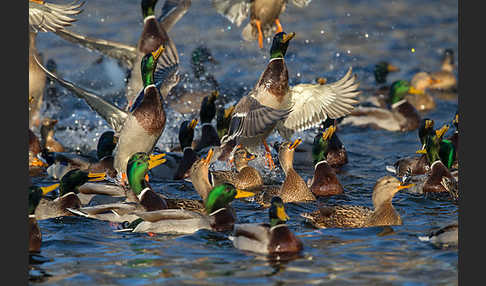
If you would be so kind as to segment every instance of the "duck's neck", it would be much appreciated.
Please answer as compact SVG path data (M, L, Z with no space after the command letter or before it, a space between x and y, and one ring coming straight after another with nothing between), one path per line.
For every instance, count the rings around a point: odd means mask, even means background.
M247 161L241 160L235 160L235 166L237 171L239 172L244 168L249 166Z
M285 174L286 174L287 176L291 169L292 171L293 169L293 152L291 153L285 154L281 160L280 159L280 163Z
M207 169L204 173L204 171L197 172L197 173L193 175L191 173L191 180L194 186L194 187L205 203L207 199L208 195L212 188L208 178L208 173Z

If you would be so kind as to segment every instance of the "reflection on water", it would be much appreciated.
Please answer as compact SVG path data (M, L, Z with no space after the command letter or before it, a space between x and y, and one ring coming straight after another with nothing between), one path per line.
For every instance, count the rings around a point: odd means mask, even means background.
M269 283L296 285L326 283L367 285L386 284L458 284L457 248L438 248L418 240L417 236L426 234L457 219L459 205L445 201L428 199L401 191L394 197L394 204L403 219L404 225L389 228L347 229L312 229L298 214L312 209L313 205L287 204L286 209L291 219L287 224L304 243L304 251L297 257L277 260L234 249L226 234L217 234L204 230L186 236L115 233L110 223L75 217L39 221L43 239L41 255L49 260L31 266L31 281L57 285L86 284L110 284L135 285L158 284L176 285L187 284L210 285L227 283L260 285ZM317 76L324 76L331 82L343 76L350 65L357 74L363 90L374 88L372 68L379 60L387 60L401 68L399 72L389 75L389 82L403 78L408 80L416 71L431 71L439 69L442 49L451 48L457 52L457 1L381 1L328 0L312 1L308 9L299 9L290 4L281 18L284 29L298 33L288 49L287 63L292 84L314 81ZM210 69L223 90L221 98L224 104L233 103L254 84L267 62L269 41L265 42L265 50L259 50L257 43L246 43L241 40L241 29L232 25L210 8L209 1L193 1L193 6L170 33L180 53L182 74L191 74L189 62L191 50L204 42L220 64ZM414 153L418 149L417 132L399 133L343 126L337 131L348 152L349 162L338 176L345 190L345 195L319 199L320 203L365 205L372 208L371 191L377 179L386 174L385 167L401 157ZM124 106L124 70L114 61L83 49L65 42L55 35L39 34L37 45L45 59L55 59L59 73L65 78L105 95L106 99ZM77 32L134 45L142 26L138 1L118 1L114 10L112 0L86 2L85 9L72 29ZM99 135L110 128L80 100L60 90L55 100L44 107L43 114L59 120L56 138L71 149L94 150ZM426 114L439 126L450 121L457 108L457 94L437 93L437 109ZM234 201L240 223L267 222L268 212L254 203ZM176 144L180 120L190 118L191 114L181 115L168 108L168 122L158 145L163 150L170 143ZM152 181L153 188L168 196L198 198L191 184ZM312 177L313 166L299 165L294 167L306 180ZM264 169L266 178L282 182L282 174ZM296 135L311 143L315 132L311 130ZM35 183L49 184L51 179L33 179ZM263 168L263 160L258 159L251 163ZM271 135L270 142L278 140L278 135Z

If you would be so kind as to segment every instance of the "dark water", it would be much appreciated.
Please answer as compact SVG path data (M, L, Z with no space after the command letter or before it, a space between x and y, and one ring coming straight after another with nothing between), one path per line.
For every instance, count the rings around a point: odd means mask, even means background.
M449 202L434 201L406 193L398 193L393 202L403 220L403 225L394 227L392 234L380 236L381 228L316 230L305 224L298 214L309 209L292 203L285 206L291 219L288 223L305 245L301 256L291 261L275 263L264 257L238 251L224 235L201 231L193 235L177 236L115 233L108 223L76 217L39 221L43 236L42 255L52 260L35 267L52 276L41 279L43 284L69 285L80 284L131 285L164 284L174 285L187 284L207 285L228 283L294 285L326 283L368 285L449 285L458 283L458 248L440 249L418 240L417 236L425 234L457 219L458 206ZM401 68L400 72L390 75L388 80L409 79L419 70L432 71L439 69L442 50L449 48L458 51L458 14L457 1L314 1L305 10L290 5L281 19L284 30L298 33L288 49L287 62L292 83L311 82L319 75L333 81L343 76L350 65L357 74L363 89L373 87L372 67L378 61L387 60ZM170 33L179 51L183 73L190 73L190 52L197 46L204 43L220 63L210 70L223 88L224 101L232 103L253 85L266 64L269 41L262 52L255 43L242 42L240 30L211 9L210 1L193 1L192 7ZM376 180L387 173L384 166L419 149L417 132L399 133L343 126L337 131L348 152L349 163L338 176L345 189L345 195L329 199L329 202L365 205L371 207L371 191ZM36 43L46 59L54 59L62 76L86 88L90 88L116 103L124 104L124 72L115 61L105 58L98 64L93 63L101 56L66 42L54 35L40 34ZM142 27L139 1L89 1L72 30L92 36L135 45ZM89 150L95 148L98 136L110 128L81 101L63 91L44 106L43 115L59 119L56 138L72 150ZM237 201L233 204L237 211L240 222L260 222L268 220L267 212L254 204ZM437 109L426 114L439 126L450 121L457 108L457 96L450 100L437 99ZM177 129L182 119L191 117L168 110L170 119L158 144L162 148L177 140ZM163 182L152 182L153 188L177 197L197 198L193 190L182 191ZM304 180L312 176L312 166L296 166ZM297 135L308 141L313 138L314 130ZM270 141L278 140L278 135L272 135ZM267 174L281 179L275 172ZM254 164L263 166L261 159Z

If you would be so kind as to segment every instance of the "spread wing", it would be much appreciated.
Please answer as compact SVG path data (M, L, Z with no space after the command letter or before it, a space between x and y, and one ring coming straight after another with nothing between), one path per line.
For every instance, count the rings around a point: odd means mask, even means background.
M312 0L292 0L292 3L296 6L300 8L303 8L309 5Z
M79 2L76 0L70 4L60 5L62 4L43 3L41 4L37 2L29 1L29 25L31 29L36 32L40 31L45 32L51 31L52 32L56 32L64 29L64 27L69 26L76 21L76 19L69 17L80 13L84 10L79 9L86 2Z
M86 90L76 86L72 83L63 79L58 77L49 71L40 63L34 54L34 59L44 72L52 79L57 81L64 87L69 90L77 96L84 99L88 105L102 117L110 126L116 133L120 132L127 117L128 117L128 113L120 109L111 103L108 102L99 96Z
M62 30L56 33L64 39L72 43L78 44L90 50L94 50L99 52L105 55L113 58L118 60L123 63L129 68L132 69L137 55L136 47L112 41L85 36L76 33L72 31Z
M178 22L191 6L191 0L166 0L163 5L161 9L161 14L158 19L159 25L167 31L170 31L174 24Z
M212 4L216 11L221 14L225 17L231 22L235 24L239 27L246 18L248 17L250 8L250 2L252 1L246 0L212 0Z
M274 128L278 121L285 119L291 111L291 108L282 110L276 109L262 105L254 98L248 95L242 98L236 106L229 127L228 136L224 141L230 140L236 137L254 137L269 131Z
M316 126L329 117L333 119L341 117L350 113L354 108L353 104L359 103L356 98L360 93L358 89L359 84L356 80L356 75L352 75L352 68L349 69L345 76L339 80L333 83L324 85L318 84L301 84L291 87L291 97L294 104L293 110L284 122L277 127L280 133L291 133L305 130Z

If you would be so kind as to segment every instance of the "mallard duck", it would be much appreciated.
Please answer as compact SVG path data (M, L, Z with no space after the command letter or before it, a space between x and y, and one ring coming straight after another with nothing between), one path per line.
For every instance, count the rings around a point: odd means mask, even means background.
M441 228L438 230L432 232L426 236L420 236L418 237L420 241L426 241L438 246L446 247L450 246L453 247L458 245L458 222L451 224Z
M43 189L43 194L45 195L58 187L59 189L59 197L53 200L49 199L45 197L41 198L39 203L35 210L35 215L38 220L42 220L52 218L72 215L70 211L66 208L78 208L82 205L80 199L77 195L79 192L79 187L89 181L98 181L104 179L105 175L104 174L90 173L79 170L71 170L62 177L59 183L51 185L47 189Z
M337 118L348 114L353 108L353 104L358 102L353 98L360 93L356 89L359 84L354 82L357 76L351 77L351 68L342 79L334 83L324 85L316 84L300 84L290 88L288 84L288 73L284 58L290 41L296 34L282 32L275 35L270 52L270 60L265 70L261 75L258 82L252 90L238 102L232 116L228 133L222 140L222 144L234 139L252 153L256 153L256 149L262 142L266 150L265 155L271 169L274 165L266 139L275 127L285 139L289 141L294 132L306 130L317 125L328 117Z
M179 163L179 164L173 177L174 180L180 180L189 177L189 171L193 163L198 159L198 155L196 154L195 150L192 149L192 145L194 136L194 129L199 121L194 119L190 121L183 121L180 127L179 132L179 140L181 148L183 152L183 156Z
M172 209L148 212L139 212L135 214L142 219L133 222L126 227L123 231L162 233L190 234L202 229L206 229L220 232L233 230L234 224L237 220L234 209L229 204L236 198L241 198L251 196L254 194L236 189L231 184L223 184L215 187L209 192L207 199L204 204L204 213L180 209Z
M46 68L39 64L49 77L54 79L77 96L84 99L88 105L96 111L112 128L119 139L114 151L114 160L113 164L118 176L122 182L126 182L126 169L128 161L132 155L138 152L150 153L154 147L161 135L165 127L166 116L163 106L163 100L158 87L167 92L165 87L170 84L170 76L174 71L169 67L158 67L158 61L165 47L161 45L157 50L144 56L141 62L141 76L144 86L133 104L128 111L124 111L112 104L107 102L100 96L89 92L81 88L77 87L72 83L59 78L45 69Z
M446 125L439 130L437 130L435 136L426 136L421 150L416 151L417 154L426 154L429 164L431 164L438 160L442 161L446 168L451 168L454 162L455 155L455 151L454 146L451 141L446 139L442 139L444 135L450 126Z
M394 177L390 176L384 176L377 181L373 189L372 199L373 203L373 209L363 206L346 205L338 206L321 206L318 210L311 213L302 213L301 216L305 218L316 228L356 228L391 225L401 225L402 221L401 217L392 205L392 200L394 196L398 191L411 187L413 185L401 185L400 181Z
M312 152L313 157L314 165L321 161L325 160L331 167L337 171L348 162L346 149L343 144L338 137L336 133L337 126L335 124L335 120L326 120L323 124L323 131L318 133L315 137L314 140Z
M387 166L386 169L391 172L395 174L399 177L424 174L429 170L429 163L425 153L420 156L407 157L403 158L396 161L393 166ZM440 136L449 128L445 124L441 129L434 131L434 120L427 118L423 118L420 123L418 131L418 135L421 145L425 144L426 137L435 135Z
M52 178L57 179L61 178L67 171L74 169L79 169L83 171L97 173L101 173L105 172L108 176L112 177L116 176L116 171L113 166L114 157L113 156L113 151L116 145L118 138L115 136L113 131L105 131L100 137L97 144L96 158L89 155L61 152L47 152L47 150L43 150L41 157L45 160L48 165L47 172Z
M459 115L457 111L456 112L453 121L454 122L452 122L455 128L455 130L453 134L449 137L446 139L449 140L451 142L454 147L455 152L455 156L454 160L455 162L453 166L452 167L457 169L458 167L458 144L459 132L458 128L459 120Z
M156 19L154 13L157 0L141 0L141 6L144 24L142 32L136 46L85 36L66 30L62 31L59 35L68 41L85 47L91 50L95 50L103 54L118 60L126 66L129 70L129 77L126 91L127 105L125 110L129 110L139 94L139 91L145 87L144 80L138 76L130 75L134 68L138 72L137 68L141 65L142 60L144 56L155 51L162 45L166 48L158 60L158 65L172 70L170 75L167 75L168 80L167 85L157 87L165 100L171 88L179 82L179 78L177 74L179 59L176 47L167 33L172 27L186 12L190 6L190 0L172 1L166 1L162 9L162 14L159 19Z
M427 92L427 89L434 85L437 81L431 76L426 73L422 72L416 74L411 81L411 85L416 92L413 94L409 94L405 97L417 110L422 111L429 111L436 108L435 98Z
M219 90L219 84L215 78L207 69L208 64L212 64L214 65L218 63L214 58L208 48L204 46L198 46L192 51L190 64L193 74L193 79L186 78L186 81L182 80L179 84L172 89L168 96L169 107L182 114L194 113L195 114L201 105L205 96L214 96L214 93Z
M374 89L372 90L373 96L366 100L373 102L377 106L386 105L386 100L388 93L389 95L390 86L386 85L387 81L388 74L391 72L398 72L400 69L386 61L381 61L375 65L373 71L374 76L376 85L379 86L376 90ZM376 101L376 102L370 100L372 99Z
M213 0L212 3L216 10L230 21L239 27L248 16L250 13L250 21L244 28L242 32L242 37L247 41L253 41L258 38L259 47L263 49L263 41L264 37L273 34L273 24L275 24L277 28L276 33L282 32L283 30L279 20L279 15L284 12L288 0L239 0L235 1L227 0ZM292 3L298 7L302 8L308 5L312 0L293 0Z
M457 80L455 74L453 73L454 67L454 53L452 49L446 49L444 52L443 58L440 70L435 72L430 73L430 76L436 81L428 88L432 89L443 90L453 90L457 88Z
M54 137L55 129L54 130L56 123L57 125L58 120L49 118L43 118L40 130L41 136L41 145L43 149L45 149L50 152L64 152L65 150L62 144L57 141Z
M46 77L44 73L37 65L34 60L34 56L39 57L36 47L36 36L39 31L44 32L52 32L57 33L63 30L65 26L69 26L77 20L70 17L82 13L81 7L85 2L75 1L69 4L54 4L39 0L29 0L29 98L31 102L29 105L29 128L40 125L40 110L42 106L44 89L46 81Z
M212 120L213 120L216 114L216 106L215 102L219 95L219 91L215 91L209 96L205 96L201 104L200 112L199 116L202 125L201 136L194 150L198 152L206 148L211 147L220 146L220 140L218 134L216 130L212 124Z
M229 106L231 107L226 108L222 107L218 109L217 114L217 132L220 139L221 140L223 136L227 134L232 115L235 107L234 105Z
M280 188L268 188L261 192L256 194L255 201L264 207L269 207L272 197L278 196L282 199L284 203L295 202L302 202L315 201L316 198L300 175L293 169L293 160L295 148L303 141L300 138L291 143L287 141L283 143L278 147L279 151L278 155L280 164L285 174L285 179Z
M334 170L333 165L329 164L328 158L336 158L337 156L332 157L329 154L330 137L334 134L335 128L332 124L321 134L319 133L315 138L312 152L314 160L314 175L310 183L310 189L315 196L329 196L343 193L343 188L338 179Z
M235 151L233 156L236 169L236 172L230 170L228 171L211 171L210 175L212 180L213 187L222 183L229 183L233 185L238 189L247 190L252 190L256 188L260 188L264 184L261 176L258 170L248 164L251 160L255 159L255 155L250 155L245 148L237 148Z
M239 249L264 254L277 255L297 253L303 250L303 244L301 240L295 236L291 230L287 227L286 222L289 218L285 211L282 199L278 197L274 197L271 201L271 206L269 209L269 218L270 224L266 224L262 223L258 224L235 224L233 234L229 238L233 243L234 247Z
M378 129L384 129L390 131L399 131L403 132L418 129L421 118L417 110L405 98L406 94L410 92L415 92L412 86L407 81L401 80L400 81L396 81L391 85L390 94L391 103L390 108L368 107L360 106L351 111L351 113L344 117L340 124L344 125L349 124L364 127L372 127Z
M42 235L36 219L35 213L35 209L36 209L44 193L46 193L50 190L46 187L32 186L29 189L29 195L28 193L29 201L28 209L29 227L29 253L39 253L41 248L42 240Z

